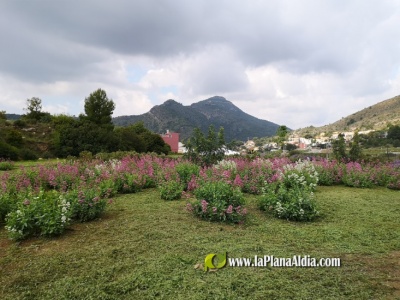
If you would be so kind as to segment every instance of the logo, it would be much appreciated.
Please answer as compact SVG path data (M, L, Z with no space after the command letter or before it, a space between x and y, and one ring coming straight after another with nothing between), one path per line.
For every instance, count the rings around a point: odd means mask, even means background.
M227 257L227 253L225 252L226 253L212 254L208 254L205 259L204 270L204 271L208 271L210 269L218 269L222 268L226 265ZM213 261L214 259L215 257L217 261L217 262L216 266Z

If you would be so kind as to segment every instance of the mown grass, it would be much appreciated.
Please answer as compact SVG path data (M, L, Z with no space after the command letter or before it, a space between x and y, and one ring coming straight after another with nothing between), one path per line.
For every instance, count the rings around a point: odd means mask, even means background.
M382 188L370 189L358 189L342 187L319 187L316 194L323 217L312 223L298 223L275 219L260 212L257 208L257 196L246 196L250 213L247 225L226 225L198 220L184 210L186 201L162 201L156 188L139 193L117 197L101 219L89 223L72 225L67 234L55 239L31 239L18 244L7 240L5 229L0 230L0 299L244 299L395 299L399 297L400 269L400 193ZM193 266L203 262L206 254L227 251L229 257L250 257L268 255L279 257L291 257L295 255L309 255L313 257L340 257L343 265L339 268L234 268L228 266L215 272L206 272Z

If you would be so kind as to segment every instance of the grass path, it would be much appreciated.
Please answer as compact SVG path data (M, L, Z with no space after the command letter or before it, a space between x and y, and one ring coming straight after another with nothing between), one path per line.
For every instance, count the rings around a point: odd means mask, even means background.
M370 189L354 189L342 187L319 187L316 196L323 216L316 222L304 224L275 219L258 211L255 196L246 196L250 215L246 225L226 225L198 220L186 212L184 200L168 202L161 200L157 190L152 189L136 194L118 196L101 219L88 223L72 225L67 234L55 239L33 238L18 244L7 240L5 229L0 229L0 299L219 299L397 299L400 295L400 193L382 188ZM227 251L229 257L250 257L268 255L279 257L291 257L295 255L309 255L313 257L340 257L343 262L341 268L240 268L226 267L215 272L206 272L193 268L196 264L203 263L206 254Z

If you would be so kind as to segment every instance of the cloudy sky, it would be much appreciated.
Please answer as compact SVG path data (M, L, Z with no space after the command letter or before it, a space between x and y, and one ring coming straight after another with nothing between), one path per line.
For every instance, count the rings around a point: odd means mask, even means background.
M392 0L367 1L363 0L244 0L115 0L111 1L85 0L0 0L0 109L12 113L23 113L27 98L38 97L42 99L44 111L77 115L83 112L84 98L98 88L103 88L116 104L114 116L146 113L152 107L172 98L185 105L216 95L223 96L251 115L293 128L328 124L363 108L400 94L400 1Z

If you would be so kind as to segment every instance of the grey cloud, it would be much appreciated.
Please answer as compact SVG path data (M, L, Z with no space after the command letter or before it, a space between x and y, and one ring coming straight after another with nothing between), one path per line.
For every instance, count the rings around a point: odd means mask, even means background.
M323 5L318 1L305 1L300 4L296 1L215 1L211 2L170 0L162 1L151 0L145 1L136 1L118 0L110 2L96 1L55 1L46 0L24 2L12 1L3 3L3 13L12 13L16 22L21 22L30 28L17 33L26 44L39 52L50 55L31 37L41 33L48 37L48 43L52 43L54 39L65 39L64 49L69 47L76 49L73 42L105 49L115 52L132 55L148 55L156 57L174 56L180 53L192 53L214 44L223 44L237 52L238 57L243 63L255 66L273 63L294 72L326 71L345 72L360 63L359 59L363 49L363 41L376 24L376 20L388 17L393 13L390 1L382 2L379 9L375 9L375 5L357 1L328 1ZM80 60L72 59L61 50L60 63L81 64ZM83 55L83 60L90 59L90 55Z

